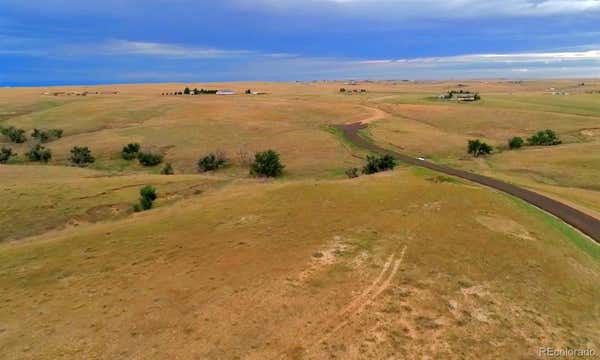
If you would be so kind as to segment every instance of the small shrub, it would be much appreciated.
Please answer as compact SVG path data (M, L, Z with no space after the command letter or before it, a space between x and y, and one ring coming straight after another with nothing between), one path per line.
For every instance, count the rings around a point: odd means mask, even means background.
M252 176L265 177L277 177L282 175L284 167L280 161L280 157L278 153L272 150L266 150L268 151L260 152L255 154L255 159L250 168L250 173Z
M70 161L73 165L80 166L85 166L95 162L95 158L92 156L91 151L88 147L81 147L75 146L71 151Z
M7 163L10 158L16 156L16 153L13 153L11 148L3 147L0 150L0 164L4 164Z
M149 167L159 165L163 160L163 155L150 152L140 152L138 155L138 160L141 165Z
M192 94L191 93L191 91L189 87L186 87L183 92L183 94L188 95Z
M51 158L52 157L51 150L46 148L40 144L36 144L36 146L29 151L26 155L30 161L41 162L47 163Z
M474 140L469 140L468 145L468 153L473 155L474 157L478 157L482 155L486 155L491 153L494 149L489 145L484 142L482 142L478 139Z
M140 149L140 144L136 143L131 143L123 147L121 154L122 158L126 160L132 160L138 157L138 156Z
M355 178L359 177L359 169L357 168L350 168L345 171L346 176L349 178Z
M212 153L202 158L198 162L198 166L201 171L205 172L218 170L218 169L226 164L226 160L225 155L221 152L215 152L217 153Z
M252 94L252 93L251 89L247 89L245 92L245 94L249 94L248 95Z
M543 131L539 131L534 135L527 139L528 144L532 146L552 146L562 144L562 141L558 137L554 131L549 129Z
M340 88L339 91L341 93L345 93L347 90L344 88Z
M138 212L148 210L152 208L154 202L157 198L157 194L155 188L149 185L147 185L140 190L140 195L139 204L134 205L134 211Z
M166 175L173 175L174 173L174 171L171 164L169 163L165 164L165 165L161 171L161 174Z
M521 137L512 137L514 138L510 139L508 144L510 149L517 149L522 148L525 142Z
M396 166L396 160L390 155L385 155L380 157L367 155L367 164L363 168L362 172L367 175L389 170L393 170Z
M25 130L21 129L18 129L13 126L11 126L7 128L0 128L0 133L1 133L7 137L8 137L11 142L18 143L23 143L26 141Z

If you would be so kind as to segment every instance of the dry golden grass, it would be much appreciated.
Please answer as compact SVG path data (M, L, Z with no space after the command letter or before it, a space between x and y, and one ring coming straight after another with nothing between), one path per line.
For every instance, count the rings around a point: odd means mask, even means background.
M160 92L182 90L183 84L130 85L87 87L0 89L0 126L64 128L66 137L47 144L55 156L49 165L30 164L21 157L31 144L11 145L21 156L0 168L0 358L15 359L99 358L190 359L338 358L351 359L409 358L534 358L539 346L600 349L597 330L600 325L600 248L564 223L510 197L425 170L404 167L389 173L345 181L343 171L350 166L361 166L364 152L345 143L328 125L371 119L369 134L378 143L526 185L595 214L600 204L597 185L600 110L594 98L574 87L572 96L561 98L540 95L547 87L572 88L574 80L515 83L489 80L463 82L466 89L481 91L485 100L476 104L447 104L428 97L458 86L456 82L384 82L360 84L369 91L362 95L340 95L340 82L290 84L274 83L190 84L192 88L231 88L241 93L247 88L270 93L263 96L161 96ZM505 152L476 161L463 155L467 139L478 136L496 145L509 137L548 127L556 128L567 143L560 147ZM280 152L287 170L282 180L253 180L235 158L240 148L250 152L270 148ZM163 152L178 174L171 176L158 175L160 167L150 169L119 159L121 147L136 140L145 148ZM228 153L233 163L215 174L198 174L195 163L200 156L218 149ZM142 213L131 213L141 185L153 184L160 194L155 209ZM71 146L89 146L98 162L86 169L65 166ZM46 91L86 91L118 90L120 94L59 97L41 95ZM600 84L587 81L584 90Z
M597 249L584 252L548 218L499 194L457 183L429 181L433 174L402 171L350 181L238 184L195 198L108 224L98 224L67 230L41 241L7 244L0 250L1 318L0 347L7 358L41 359L70 358L300 358L379 358L400 357L489 358L523 356L533 357L538 346L600 347L596 333L600 317L595 304L600 292L600 269Z

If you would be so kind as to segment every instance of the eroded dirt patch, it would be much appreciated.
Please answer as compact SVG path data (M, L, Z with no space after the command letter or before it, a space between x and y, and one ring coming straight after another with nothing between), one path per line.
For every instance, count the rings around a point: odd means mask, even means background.
M479 223L490 230L494 232L501 233L513 237L525 240L536 240L526 229L524 226L511 219L505 218L506 217L483 215L479 215L476 219Z

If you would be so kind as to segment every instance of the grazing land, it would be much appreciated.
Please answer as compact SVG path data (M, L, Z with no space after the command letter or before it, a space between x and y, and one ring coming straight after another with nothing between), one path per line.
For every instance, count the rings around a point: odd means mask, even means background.
M362 135L384 147L518 184L559 200L600 219L600 95L588 92L600 88L600 82L573 80L517 82L491 81L462 82L461 88L481 95L477 102L446 102L437 96L458 87L458 82L365 82L342 93L343 82L119 85L94 87L0 89L0 126L25 129L28 140L18 145L0 134L0 147L11 147L18 155L0 166L0 359L147 358L220 359L423 358L535 358L539 347L600 349L600 247L579 232L542 211L502 193L401 162L395 170L348 180L347 169L363 167L368 152L349 143L332 125L362 121L370 123ZM286 168L276 180L250 177L247 157L268 149L276 150ZM28 137L34 128L64 130L64 136L42 144L53 152L49 163L30 162L25 155L34 142ZM563 144L549 147L529 146L509 151L508 140L514 136L526 138L543 129L555 130ZM163 155L164 163L153 168L122 158L121 149L129 143L139 143L142 149ZM133 212L141 187L154 186L159 195L151 211ZM83 168L71 166L69 159L73 146L88 146L96 160ZM197 161L210 153L224 154L228 162L216 171L199 173ZM494 153L476 158L467 154L467 141L478 138L495 147ZM186 88L234 90L238 95L162 95ZM545 94L550 87L569 93L565 97ZM160 174L165 162L172 164L174 175ZM62 91L89 95L51 95ZM246 88L266 95L246 95Z

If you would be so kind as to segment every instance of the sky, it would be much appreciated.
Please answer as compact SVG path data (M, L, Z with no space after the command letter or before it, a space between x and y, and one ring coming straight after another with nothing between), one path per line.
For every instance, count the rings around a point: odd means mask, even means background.
M600 77L600 0L229 0L28 0L0 0L0 86L16 86L163 82L254 81L290 81L352 79L428 79Z

